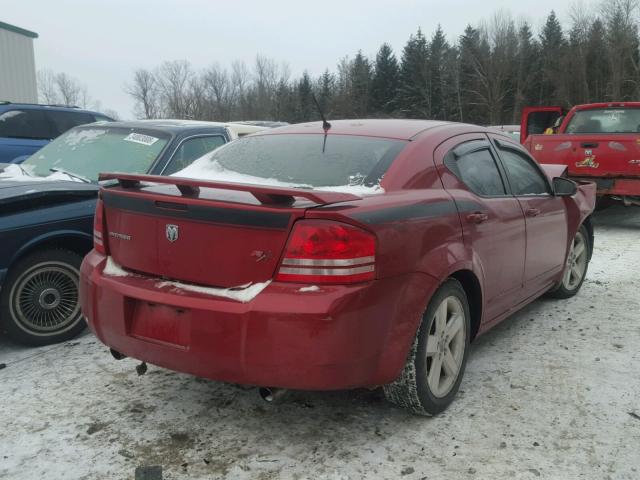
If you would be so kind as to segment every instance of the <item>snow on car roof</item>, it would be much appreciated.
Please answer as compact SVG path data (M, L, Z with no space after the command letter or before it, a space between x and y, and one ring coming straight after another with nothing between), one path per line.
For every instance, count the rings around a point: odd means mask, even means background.
M369 136L404 140L408 140L420 133L426 130L445 125L451 124L451 122L427 120L392 119L366 119L344 120L329 120L331 127L328 134L355 135ZM283 126L276 129L268 129L260 133L260 135L277 134L324 133L321 121L315 122L295 124L287 126Z
M220 122L193 120L177 119L146 119L144 120L126 121L110 122L109 125L114 127L137 128L145 127L150 128L157 128L173 130L180 130L188 128L210 128L214 127L225 128L231 132L236 137L269 129L266 127L229 122Z

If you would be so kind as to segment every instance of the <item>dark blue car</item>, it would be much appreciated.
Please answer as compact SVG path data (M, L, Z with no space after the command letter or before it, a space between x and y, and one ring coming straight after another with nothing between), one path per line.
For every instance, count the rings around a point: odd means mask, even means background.
M80 310L78 294L79 269L82 258L92 248L93 218L98 188L98 173L108 171L170 175L189 165L197 158L237 137L236 128L232 125L201 122L159 120L130 122L101 122L74 128L47 145L19 165L7 164L0 166L0 326L14 341L34 345L44 345L72 338L85 327Z
M107 116L100 113L68 106L54 105L22 104L0 101L0 163L18 162L37 151L52 140L73 127L98 121L113 121Z

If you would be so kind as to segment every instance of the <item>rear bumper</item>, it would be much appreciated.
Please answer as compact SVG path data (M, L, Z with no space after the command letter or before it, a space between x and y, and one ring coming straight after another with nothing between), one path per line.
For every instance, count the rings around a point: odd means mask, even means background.
M111 277L102 273L106 258L93 250L84 260L81 269L81 299L83 311L97 337L108 346L128 356L170 369L216 380L242 384L301 389L326 390L378 385L392 382L401 370L428 297L437 287L436 281L427 275L413 274L349 286L322 286L316 292L300 292L301 284L272 283L252 300L246 303L183 290L157 289L153 280L142 277ZM167 331L154 333L151 338L141 333L140 324L152 325L170 317L173 326Z
M640 178L622 178L600 177L571 177L576 180L595 182L597 186L597 194L600 195L635 196L640 196Z

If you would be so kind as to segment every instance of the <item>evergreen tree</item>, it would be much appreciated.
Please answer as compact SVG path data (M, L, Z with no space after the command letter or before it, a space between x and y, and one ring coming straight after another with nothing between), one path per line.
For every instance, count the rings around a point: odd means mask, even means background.
M396 108L396 98L399 82L399 67L395 56L389 44L384 43L380 48L377 54L374 73L371 85L371 105L373 112L391 114Z
M460 38L459 45L459 75L458 100L458 107L460 114L460 120L469 123L486 123L488 116L487 108L484 104L480 92L482 85L483 69L481 59L481 43L479 31L469 24Z
M326 116L331 109L331 104L334 96L335 84L335 79L334 75L330 73L328 69L323 73L318 80L318 91L317 100Z
M368 59L359 51L354 59L352 66L351 78L352 86L352 105L354 116L358 118L366 117L370 110L370 92L372 77L372 69Z
M311 120L316 117L313 115L314 107L312 96L313 91L310 77L307 71L305 71L297 86L297 102L296 122L306 122Z
M563 70L566 66L562 62L565 52L565 48L566 42L561 25L554 11L551 11L548 17L540 35L541 55L541 70L542 76L540 84L538 103L543 105L564 104L561 89L561 81Z
M405 116L412 118L431 118L430 92L431 88L428 73L428 47L427 40L419 28L416 35L411 35L403 50L401 62L399 81L398 100L400 109Z
M430 86L430 98L431 114L430 118L441 120L449 118L447 99L448 85L445 83L447 74L445 64L449 47L442 29L439 24L438 27L432 38L430 45L428 63L428 71Z
M540 67L540 47L534 36L529 24L525 22L520 27L518 34L518 52L517 57L518 65L517 69L518 83L516 89L516 93L517 99L514 103L514 108L513 123L519 123L520 117L520 111L523 106L535 104L537 97L536 95L539 90L539 85L541 80Z
M590 28L587 41L586 67L589 95L588 102L592 102L603 101L607 99L607 83L610 76L610 65L608 61L604 61L607 57L608 53L606 39L606 31L601 19L596 19L592 24Z

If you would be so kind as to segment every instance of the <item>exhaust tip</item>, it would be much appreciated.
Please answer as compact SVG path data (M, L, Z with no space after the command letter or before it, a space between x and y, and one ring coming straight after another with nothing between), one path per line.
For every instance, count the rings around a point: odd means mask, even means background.
M110 352L114 359L119 360L123 360L121 359L127 358L127 356L117 351L112 348L110 348Z
M269 387L259 387L259 393L260 397L267 403L274 403L278 402L281 398L285 396L288 391L289 390Z

